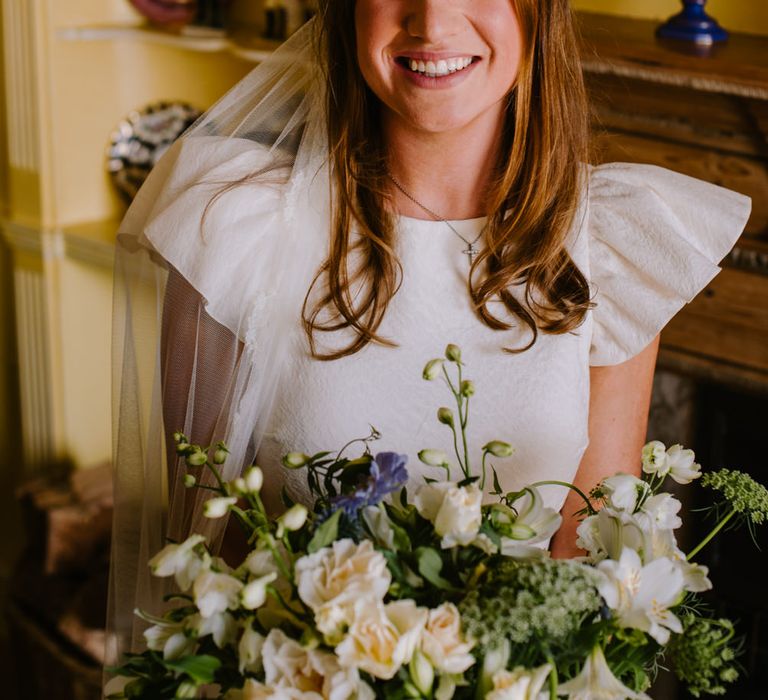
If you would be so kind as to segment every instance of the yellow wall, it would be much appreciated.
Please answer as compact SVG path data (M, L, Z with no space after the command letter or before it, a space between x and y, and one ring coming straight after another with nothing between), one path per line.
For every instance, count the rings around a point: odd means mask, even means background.
M768 35L768 2L764 0L708 0L707 11L718 20L723 27L732 31ZM679 0L573 0L574 9L659 20L664 19L679 11L681 7Z

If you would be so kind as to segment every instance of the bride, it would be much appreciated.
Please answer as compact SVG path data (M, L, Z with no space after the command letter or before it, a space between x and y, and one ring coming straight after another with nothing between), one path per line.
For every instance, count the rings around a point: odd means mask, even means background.
M193 530L207 535L214 548L233 542L216 522L200 517L204 493L183 488L185 469L172 448L177 429L202 446L224 441L230 451L223 476L228 480L255 459L266 473L265 496L276 509L284 487L297 499L306 497L300 474L279 467L284 452L330 450L369 433L371 424L382 434L376 448L406 453L412 482L431 473L415 456L425 446L450 451L450 432L433 418L442 393L421 378L421 368L450 342L462 346L467 372L477 387L471 424L471 451L494 437L510 441L516 452L495 465L507 490L540 479L566 480L588 489L609 471L638 472L660 329L718 273L718 263L738 238L751 211L748 197L659 167L621 163L589 167L587 111L569 0L322 0L320 14L221 100L166 153L136 198L119 231L115 303L116 507L110 599L112 656L142 644L133 607L159 612L164 580L150 578L145 562L170 538L180 540ZM556 558L576 555L573 513L580 507L560 487L547 487L546 504L562 510L567 524L549 546Z

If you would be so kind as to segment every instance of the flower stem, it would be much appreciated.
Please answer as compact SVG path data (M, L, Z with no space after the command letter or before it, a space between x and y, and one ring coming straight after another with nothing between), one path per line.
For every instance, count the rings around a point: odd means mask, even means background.
M597 514L590 500L583 491L571 483L555 480L547 480L545 481L540 481L530 485L530 487L536 487L546 485L559 485L570 489L574 491L583 499L587 506L589 513L592 515Z
M458 367L458 377L459 391L455 393L457 401L461 431L464 454L465 473L467 477L471 476L471 471L468 446L466 432L466 428L468 417L469 401L468 397L462 397L461 393L462 379L462 366L459 362Z
M733 517L737 511L733 508L714 528L687 556L686 560L689 561L705 547L724 527Z

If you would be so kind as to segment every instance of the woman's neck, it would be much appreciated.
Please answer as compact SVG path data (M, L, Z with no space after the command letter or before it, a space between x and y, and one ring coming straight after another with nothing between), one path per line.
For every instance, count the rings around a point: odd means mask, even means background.
M472 218L486 215L486 198L501 140L502 116L485 114L473 122L458 129L445 132L419 131L398 116L390 113L384 119L384 133L390 171L405 191L421 203L445 219L456 220ZM421 219L431 219L430 214L394 186L392 190L394 208L398 214Z

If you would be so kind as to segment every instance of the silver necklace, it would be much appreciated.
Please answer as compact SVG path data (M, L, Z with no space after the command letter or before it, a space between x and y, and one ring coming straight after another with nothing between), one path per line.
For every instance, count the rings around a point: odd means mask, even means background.
M461 252L467 255L470 266L473 264L474 258L479 252L476 246L477 243L483 235L487 226L487 222L483 227L478 235L473 241L469 241L460 233L456 229L450 222L430 209L419 201L405 189L393 175L388 172L388 176L392 181L401 193L429 214L436 220L445 223L457 237L461 239L468 247Z

